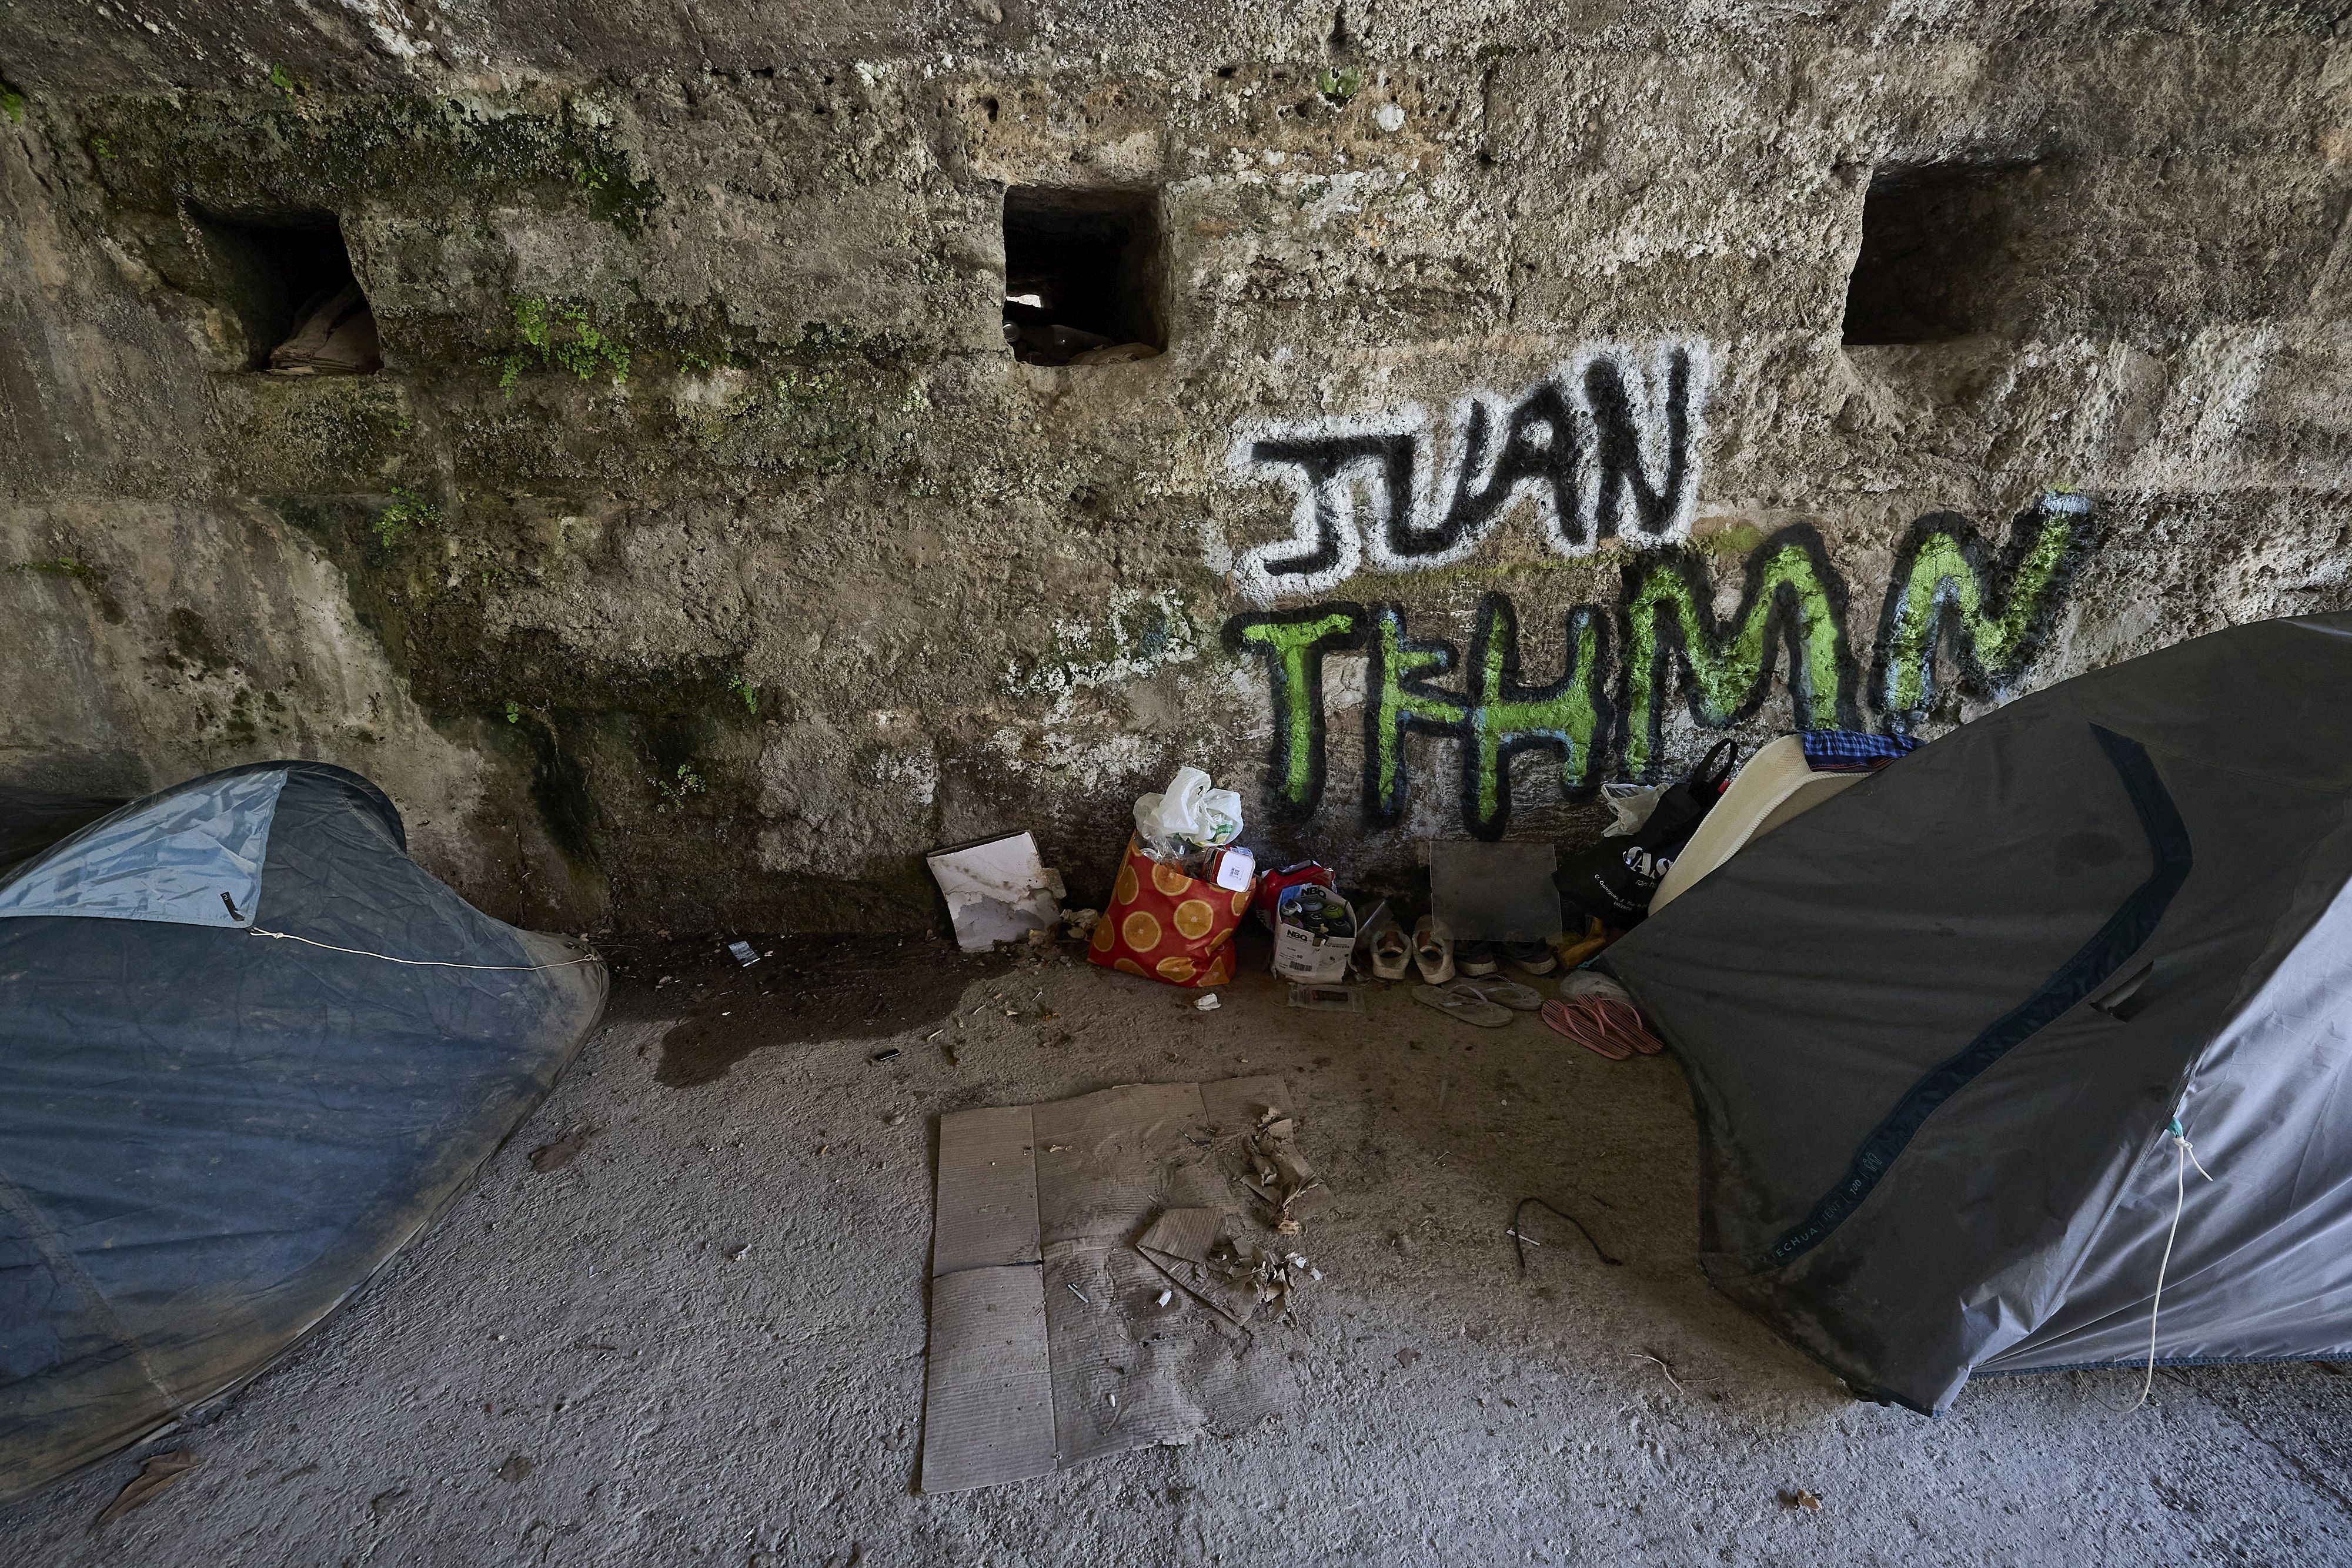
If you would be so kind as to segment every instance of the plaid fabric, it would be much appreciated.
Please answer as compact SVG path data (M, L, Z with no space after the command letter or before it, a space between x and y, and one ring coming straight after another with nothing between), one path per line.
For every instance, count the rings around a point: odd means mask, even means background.
M1801 744L1809 767L1815 771L1845 772L1871 772L1917 747L1920 743L1913 737L1827 729L1811 729L1801 732Z

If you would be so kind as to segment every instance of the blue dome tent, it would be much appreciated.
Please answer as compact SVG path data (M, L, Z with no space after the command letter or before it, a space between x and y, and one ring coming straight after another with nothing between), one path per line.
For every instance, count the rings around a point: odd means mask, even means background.
M317 1324L436 1216L542 1096L600 1017L608 983L601 962L572 943L510 927L477 911L409 859L398 810L360 776L322 763L280 762L213 773L103 815L97 801L0 790L0 1501L16 1497L128 1443L257 1372Z

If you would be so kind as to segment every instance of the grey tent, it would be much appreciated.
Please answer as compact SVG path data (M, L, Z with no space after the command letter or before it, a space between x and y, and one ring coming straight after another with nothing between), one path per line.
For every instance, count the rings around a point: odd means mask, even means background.
M105 815L100 801L0 791L0 1500L16 1496L127 1442L257 1371L320 1320L425 1224L542 1095L599 1016L607 985L601 963L557 938L518 931L478 912L407 858L399 813L373 785L341 768L295 761L216 772Z
M2352 1352L2352 615L2331 615L2236 628L2067 681L1962 727L1754 842L1610 950L1607 960L1687 1069L1702 1126L1701 1255L1711 1280L1866 1396L1939 1413L1972 1375L2144 1363L2167 1234L2179 1215L2156 1324L2159 1363L2339 1357ZM2211 1181L2189 1166L2166 1128L2177 1115Z

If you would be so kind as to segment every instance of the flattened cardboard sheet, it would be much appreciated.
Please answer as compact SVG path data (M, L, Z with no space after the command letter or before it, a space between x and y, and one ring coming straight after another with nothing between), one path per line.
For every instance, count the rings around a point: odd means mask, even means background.
M1041 1270L1034 1264L965 1270L933 1281L931 1344L922 1463L924 1490L946 1491L1047 1474L1055 1469L1055 1442Z
M1052 1104L971 1111L941 1117L921 1488L932 1493L1028 1478L1104 1455L1246 1427L1278 1409L1289 1392L1289 1364L1273 1354L1257 1354L1239 1318L1191 1284L1176 1290L1166 1267L1192 1268L1182 1254L1150 1257L1137 1245L1162 1217L1174 1225L1158 1239L1204 1253L1226 1214L1243 1207L1228 1178L1230 1148L1284 1098L1280 1079L1267 1076L1208 1084L1128 1085Z
M1050 1473L1055 1467L1055 1439L1029 1108L975 1110L942 1116L931 1291L931 1332L922 1464L926 1490L950 1490Z

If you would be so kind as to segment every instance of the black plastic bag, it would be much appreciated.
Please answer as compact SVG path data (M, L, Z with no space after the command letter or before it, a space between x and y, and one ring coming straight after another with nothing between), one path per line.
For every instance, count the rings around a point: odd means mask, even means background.
M1691 773L1662 793L1646 821L1631 836L1607 839L1566 861L1554 874L1566 910L1588 915L1622 930L1646 917L1650 902L1676 857L1720 797L1734 770L1736 743L1727 737L1717 742Z

